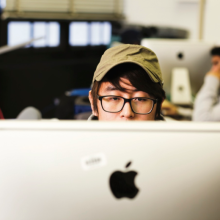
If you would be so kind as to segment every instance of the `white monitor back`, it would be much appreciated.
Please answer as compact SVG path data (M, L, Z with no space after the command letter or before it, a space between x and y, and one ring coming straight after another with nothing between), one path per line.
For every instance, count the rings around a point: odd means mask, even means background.
M174 68L187 68L189 72L192 94L195 95L203 84L203 80L206 73L211 67L211 62L210 51L214 44L214 43L198 41L187 40L183 40L171 39L173 40L165 39L143 39L140 44L154 51L158 57L163 77L164 83L164 88L167 94L170 94L171 86L171 73Z
M220 124L214 123L179 123L147 122L113 123L102 122L47 122L43 121L33 122L9 122L0 122L0 220L70 220L74 219L81 220L110 220L114 219L141 220L147 219L152 220L220 220L219 206L220 202L220 149L219 145L220 135ZM109 182L111 174L116 171L128 172L134 170L138 173L135 179L135 184L139 190L136 196L132 199L126 197L117 199L111 191ZM123 188L118 181L118 189ZM130 167L125 167L130 161Z

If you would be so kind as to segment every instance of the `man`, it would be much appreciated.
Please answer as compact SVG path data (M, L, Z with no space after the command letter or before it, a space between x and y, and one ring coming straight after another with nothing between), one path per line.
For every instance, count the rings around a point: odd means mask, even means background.
M118 46L108 49L103 55L94 74L92 89L89 94L89 98L91 105L93 114L88 120L107 120L105 121L114 120L163 120L162 116L160 115L161 105L166 96L162 86L162 76L157 57L154 52L142 46L138 45L123 44Z
M196 121L220 121L220 98L219 94L220 82L220 47L216 47L211 50L212 62L212 67L210 71L206 74L203 85L196 97L195 104L194 102L194 107L193 120Z

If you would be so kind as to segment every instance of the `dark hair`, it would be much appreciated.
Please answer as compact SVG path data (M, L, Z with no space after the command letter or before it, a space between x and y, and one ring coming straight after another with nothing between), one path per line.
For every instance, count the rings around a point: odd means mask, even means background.
M104 77L101 81L95 81L92 88L91 95L92 93L94 111L98 112L97 105L97 95L99 91L100 87L103 82L109 82L113 85L119 90L121 91L125 91L125 90L120 84L120 77L127 78L134 87L139 90L147 93L154 98L158 99L155 119L161 119L160 113L161 109L161 104L162 102L165 98L165 92L160 84L152 81L149 76L144 69L136 64L130 63L124 63L126 64L122 64L118 65L110 70Z
M216 56L214 55L220 56L220 47L216 47L212 48L212 49L210 53L211 53L211 56Z

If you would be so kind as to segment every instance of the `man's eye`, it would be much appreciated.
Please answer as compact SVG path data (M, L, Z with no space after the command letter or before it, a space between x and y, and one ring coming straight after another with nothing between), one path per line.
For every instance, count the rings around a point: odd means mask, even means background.
M148 100L145 98L136 98L133 100L138 101L142 101L143 102Z
M117 101L120 99L117 97L112 97L112 100Z
M106 100L111 101L119 101L121 99L117 97L107 97Z

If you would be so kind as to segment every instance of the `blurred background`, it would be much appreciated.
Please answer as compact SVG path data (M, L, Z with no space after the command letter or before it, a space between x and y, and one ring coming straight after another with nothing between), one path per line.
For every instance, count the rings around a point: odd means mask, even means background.
M12 47L39 37L44 37L22 48L8 52L0 53L0 106L5 118L16 118L21 111L28 106L32 106L40 110L43 118L74 119L77 114L90 111L90 106L86 97L91 84L93 74L103 52L117 42L140 44L143 39L179 39L202 40L218 44L220 37L220 29L218 28L220 1L215 0L123 0L0 0L0 48L6 45Z

